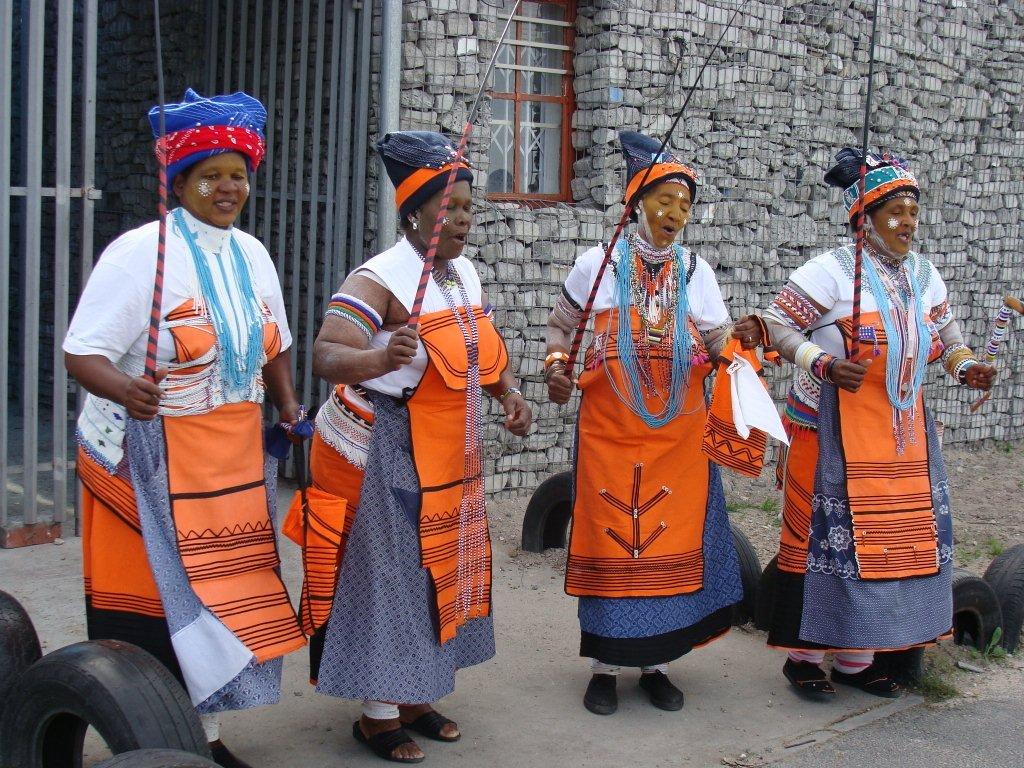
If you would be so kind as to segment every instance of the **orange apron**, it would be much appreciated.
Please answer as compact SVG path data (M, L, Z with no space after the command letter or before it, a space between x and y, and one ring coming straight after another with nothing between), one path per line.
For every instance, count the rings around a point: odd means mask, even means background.
M483 506L484 481L480 435L475 446L467 445L467 389L468 349L452 310L446 309L420 316L419 334L428 354L428 364L420 384L408 402L413 459L420 485L419 528L422 566L428 570L436 598L438 637L442 644L456 635L458 627L470 620L491 615L491 550L485 510ZM479 365L481 386L496 383L509 362L503 341L479 306L472 307L479 333ZM468 323L467 310L461 306L460 315Z
M763 468L768 435L759 429L751 429L749 436L745 439L740 436L734 425L730 376L726 370L736 355L740 355L750 363L763 382L764 378L762 366L755 352L743 350L739 339L730 339L722 351L713 391L712 401L705 426L702 450L713 462L749 477L758 477Z
M619 401L610 379L621 393L625 391L624 376L617 349L618 310L609 309L595 315L594 337L579 384L583 394L579 413L573 518L565 587L569 595L616 598L680 595L702 589L704 565L702 545L710 478L709 462L700 450L706 416L703 383L712 368L708 362L693 365L683 408L670 423L653 430ZM671 364L671 346L651 349L652 366L657 376L664 364ZM708 359L698 332L690 323L694 356ZM630 309L634 339L641 333L637 310ZM660 400L648 396L647 407L652 410L660 408ZM660 392L666 392L667 381L657 381Z
M269 515L262 446L261 405L251 402L228 403L202 415L165 417L163 421L169 499L177 537L178 549L191 586L203 604L227 626L261 663L300 648L305 642L279 572L280 564L273 525ZM171 329L179 362L194 361L211 350L215 337L211 325L178 326ZM281 341L276 323L264 325L264 344L268 361L280 353ZM170 321L196 315L191 300L167 316ZM174 373L163 382L166 388L174 390Z

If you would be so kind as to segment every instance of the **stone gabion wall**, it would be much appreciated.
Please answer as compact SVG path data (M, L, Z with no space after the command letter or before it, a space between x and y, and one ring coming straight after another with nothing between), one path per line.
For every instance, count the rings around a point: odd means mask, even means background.
M778 3L746 2L696 92L671 146L704 173L704 184L685 241L712 264L734 317L765 307L790 272L809 258L847 240L838 193L820 181L836 149L859 145L866 80L870 1ZM475 258L538 419L538 431L523 441L505 436L492 409L488 432L489 491L500 496L527 492L546 476L569 466L575 408L545 404L541 372L545 318L575 256L609 235L621 211L623 164L614 133L622 128L662 135L735 6L735 0L599 0L578 5L575 27L573 147L576 154L571 201L561 206L535 207L482 201L474 233ZM942 271L967 340L980 350L1003 293L1023 294L1021 209L1024 205L1024 118L1021 106L1024 8L1016 3L902 0L885 4L879 24L871 148L894 150L908 157L923 186L923 213L918 246ZM458 131L500 28L494 6L475 0L420 0L404 3L402 128ZM928 395L950 443L1024 437L1024 379L1018 339L1004 347L1004 378L990 403L975 415L967 411L974 394L953 387L941 371L932 372ZM470 151L482 182L487 173L488 114L486 107ZM771 375L776 396L782 399L790 373L787 367Z

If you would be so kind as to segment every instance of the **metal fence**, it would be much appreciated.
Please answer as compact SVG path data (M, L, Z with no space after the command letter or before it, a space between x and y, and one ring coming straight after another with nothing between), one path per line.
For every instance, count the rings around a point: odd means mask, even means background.
M68 516L73 462L69 461L69 397L60 348L77 282L91 270L93 208L101 193L94 186L97 0L61 0L53 4L0 0L0 292L8 301L0 317L0 389L6 398L0 421L0 544L47 539ZM19 106L17 124L12 118L15 99ZM17 335L12 337L12 318L17 319Z

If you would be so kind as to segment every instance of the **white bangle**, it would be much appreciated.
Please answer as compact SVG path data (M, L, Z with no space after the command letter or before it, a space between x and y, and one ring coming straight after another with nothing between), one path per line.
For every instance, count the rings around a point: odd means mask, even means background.
M812 372L813 364L820 354L826 352L820 346L809 341L804 341L797 349L794 356L794 363L800 368L808 373Z

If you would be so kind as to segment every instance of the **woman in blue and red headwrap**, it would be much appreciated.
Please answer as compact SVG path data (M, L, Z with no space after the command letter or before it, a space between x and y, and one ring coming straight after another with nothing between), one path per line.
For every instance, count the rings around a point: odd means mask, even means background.
M889 155L868 155L864 190L865 232L860 328L853 328L855 250L849 243L813 258L794 272L765 315L774 348L798 367L784 413L792 443L782 468L784 507L768 643L790 652L782 671L799 693L821 699L834 695L833 681L885 697L898 696L899 686L884 666L874 663L874 651L927 645L950 631L953 617L951 591L953 543L947 479L935 424L925 405L923 381L928 363L938 359L956 382L981 391L990 389L996 369L977 360L965 343L949 305L946 286L931 260L911 250L920 217L920 186L904 161ZM840 189L851 222L856 215L862 154L850 147L839 152L825 182ZM835 653L830 682L820 666L827 650ZM849 360L854 332L860 341L861 356Z
M267 392L286 422L300 418L288 361L291 339L275 267L262 243L233 226L249 195L249 176L263 159L265 111L259 101L243 93L204 98L189 89L182 103L165 106L167 134L157 141L157 152L166 156L168 179L181 206L168 213L157 384L143 377L157 253L158 222L151 222L120 236L104 250L88 281L63 344L67 369L89 393L78 423L78 473L82 482L83 549L88 632L91 639L120 639L141 646L162 661L185 685L204 723L215 761L224 766L246 766L220 743L217 712L276 702L280 691L281 657L305 642L279 575L274 528L274 467L262 450L261 404ZM157 134L158 111L149 114Z

